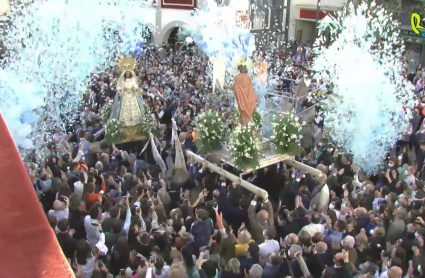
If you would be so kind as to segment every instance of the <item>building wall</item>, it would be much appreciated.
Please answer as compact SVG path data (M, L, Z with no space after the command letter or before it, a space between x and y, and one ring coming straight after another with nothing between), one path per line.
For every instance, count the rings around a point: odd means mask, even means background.
M296 20L295 28L293 29L297 30L295 32L294 38L297 38L299 41L304 42L311 40L315 35L315 23L314 21L300 20Z
M408 61L409 70L415 70L420 64L425 65L425 38L421 37L420 35L413 32L411 24L411 12L400 12L398 18L401 25L400 28L400 36L404 42L405 50L404 54ZM419 14L423 20L425 17L425 10L415 10L415 12ZM407 1L403 3L406 9L411 2ZM418 3L412 3L417 4Z
M321 2L321 6L336 7L341 7L348 1L344 0L322 0ZM314 6L314 8L317 4L317 0L293 0L292 3L292 4L296 5L309 6Z
M191 21L194 20L193 13L193 9L180 9L166 8L160 7L163 5L156 5L156 11L152 11L150 17L155 17L155 23L156 31L154 35L154 42L157 44L162 44L162 42L167 41L168 37L173 29L176 27L181 27L186 24L190 24ZM249 0L226 0L222 3L233 7L240 11L248 11L249 7ZM196 7L200 9L208 7L209 4L215 4L214 0L196 0ZM176 2L181 1L187 4L188 0L166 0L172 2Z
M158 10L154 7L148 8L146 7L142 9L142 11L141 15L146 24L149 24L154 27L156 26L156 10Z
M166 42L172 30L176 27L181 27L189 23L194 19L193 14L193 9L183 9L165 8L161 8L161 5L156 5L156 21L155 28L156 26L156 31L154 35L154 42L157 44L162 44L162 42ZM202 8L207 6L208 1L213 1L211 0L196 0L196 8ZM181 0L186 3L186 0Z
M297 38L297 31L304 26L309 30L303 30L303 41L313 39L315 34L311 34L310 28L311 24L304 25L300 22L309 21L315 21L315 13L317 9L317 0L291 0L290 9L290 13L289 28L288 32L289 38ZM326 13L330 13L336 11L341 10L347 1L348 0L321 0L320 11L321 11L319 19L324 17Z

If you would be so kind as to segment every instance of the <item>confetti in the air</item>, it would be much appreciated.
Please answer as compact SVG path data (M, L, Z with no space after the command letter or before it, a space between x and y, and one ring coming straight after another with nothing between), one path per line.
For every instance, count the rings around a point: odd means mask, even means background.
M188 24L183 27L183 34L191 37L194 41L202 50L206 54L213 60L218 56L222 56L225 61L227 69L236 69L236 62L241 61L241 55L245 55L248 59L255 50L255 40L253 34L239 22L235 18L237 10L231 6L222 6L218 7L215 3L211 3L208 8L196 10L194 15Z
M90 76L107 66L114 65L117 57L125 52L138 53L143 40L132 42L135 30L143 30L144 14L150 12L142 1L121 0L117 1L57 0L36 0L24 5L20 0L12 6L9 14L1 18L3 23L1 37L7 50L0 74L1 93L0 110L19 149L40 149L48 140L50 129L56 126L63 128L75 118L81 97L90 83Z
M398 40L397 22L391 19L391 15L381 8L374 5L369 9L365 3L355 8L351 3L338 17L328 16L320 22L321 37L315 42L317 55L313 68L316 72L316 78L325 82L332 87L333 95L327 99L324 114L328 136L346 151L353 154L353 162L360 166L367 173L375 172L387 155L389 150L400 137L410 116L411 85L406 82L403 73L403 65L399 59L402 55L403 47ZM330 31L332 44L328 48L323 47L326 43L325 31Z

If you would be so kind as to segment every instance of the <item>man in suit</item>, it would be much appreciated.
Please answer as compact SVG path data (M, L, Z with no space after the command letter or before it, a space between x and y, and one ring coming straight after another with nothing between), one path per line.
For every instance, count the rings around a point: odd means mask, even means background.
M157 147L158 151L161 156L162 160L165 162L168 155L169 147L167 147L167 143L165 139L161 139Z
M191 115L188 114L184 115L184 116L180 127L182 132L187 132L187 128L190 124L191 126L190 116Z
M386 231L386 241L392 243L390 244L395 244L398 239L400 239L405 229L405 224L404 219L408 218L407 217L407 214L406 209L402 208L398 208L393 212L394 217L394 221L390 223L389 227Z
M120 236L126 236L126 232L123 228L123 224L121 220L117 219L111 219L111 230L106 232L105 233L105 244L108 248L109 252L110 252Z
M176 109L177 107L176 103L178 102L176 100L167 106L167 107L164 111L163 115L160 120L161 123L165 124L170 125L172 121L173 113ZM170 100L167 101L170 102Z
M273 210L272 206L269 200L265 200L264 203L266 207L266 210L262 209L256 214L255 212L258 198L261 197L257 192L248 209L248 216L252 234L253 238L258 244L264 242L263 231L269 228L274 229L274 225Z
M72 259L74 255L78 241L72 237L75 231L73 230L69 230L69 224L68 219L64 218L58 221L57 226L60 232L57 235L57 239L60 246L64 254L67 259Z

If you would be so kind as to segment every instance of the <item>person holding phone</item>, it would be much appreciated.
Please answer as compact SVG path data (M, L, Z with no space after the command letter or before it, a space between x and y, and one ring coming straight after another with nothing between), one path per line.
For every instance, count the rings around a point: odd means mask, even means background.
M99 275L99 277L103 277L108 278L113 278L114 276L110 273L108 269L105 265L102 260L97 260L95 267L95 269L93 273L92 277L98 277L98 276L95 275ZM102 275L103 274L105 275Z

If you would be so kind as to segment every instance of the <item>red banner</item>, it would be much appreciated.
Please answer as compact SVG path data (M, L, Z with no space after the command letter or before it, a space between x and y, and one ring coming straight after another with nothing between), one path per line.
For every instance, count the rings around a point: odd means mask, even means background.
M316 18L316 11L314 10L310 10L300 9L300 16L299 14L300 19L306 19L315 20ZM322 18L326 17L327 13L326 11L320 11L319 14L319 20L324 19Z
M161 0L161 7L163 8L182 9L189 10L194 10L192 9L196 8L196 0Z

